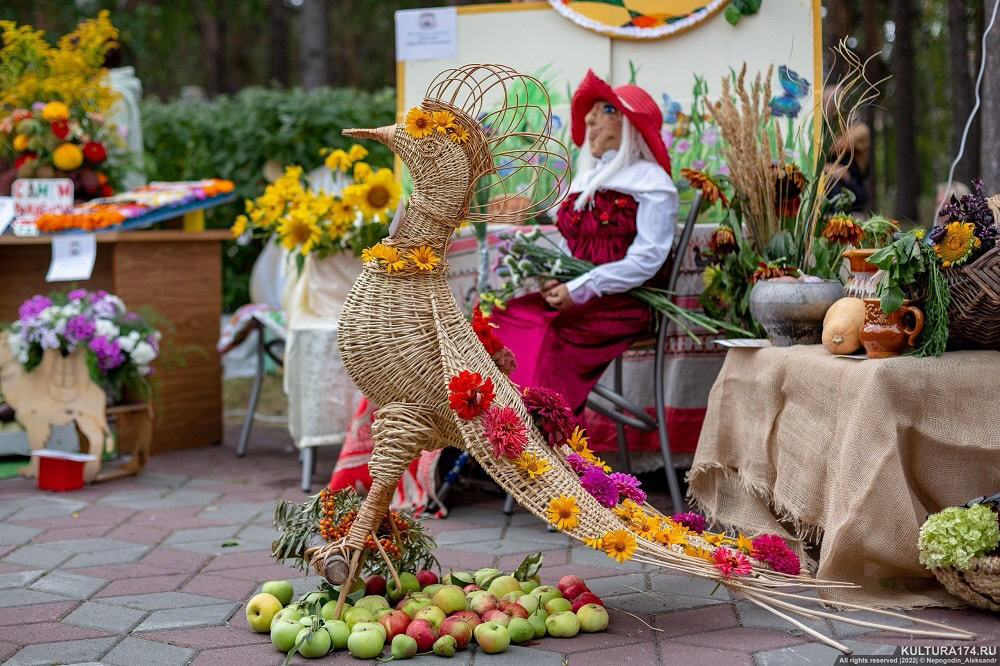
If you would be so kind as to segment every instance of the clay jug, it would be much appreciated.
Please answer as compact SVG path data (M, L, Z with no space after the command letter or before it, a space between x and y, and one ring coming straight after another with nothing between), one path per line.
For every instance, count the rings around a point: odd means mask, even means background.
M860 333L860 339L866 350L867 358L887 358L899 355L908 346L914 346L924 326L924 315L919 308L909 305L907 301L890 315L885 314L878 299L864 299L866 319ZM912 326L906 322L908 316L912 317Z

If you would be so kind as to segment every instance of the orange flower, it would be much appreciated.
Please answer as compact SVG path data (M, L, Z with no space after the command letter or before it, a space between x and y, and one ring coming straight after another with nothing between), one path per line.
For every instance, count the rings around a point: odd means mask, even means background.
M803 172L794 164L788 163L779 168L776 164L771 166L780 171L775 184L775 209L781 217L793 217L797 216L801 202L801 196L808 184Z
M864 233L862 227L852 216L844 214L839 214L831 217L821 235L830 243L842 245L859 245Z
M709 240L710 247L713 253L718 256L724 256L738 250L737 240L733 230L725 226L721 226L714 230Z
M780 277L790 276L794 277L798 271L794 268L779 266L772 263L758 262L758 268L751 277L751 284L755 284L760 280L765 280Z
M707 173L686 168L680 172L690 183L695 188L701 191L706 202L711 206L720 201L725 209L729 206L729 201L719 185Z

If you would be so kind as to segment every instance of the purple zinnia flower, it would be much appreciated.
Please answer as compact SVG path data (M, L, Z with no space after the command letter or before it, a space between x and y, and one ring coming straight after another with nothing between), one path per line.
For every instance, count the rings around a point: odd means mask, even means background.
M595 466L588 462L579 454L574 453L567 456L566 459L571 468L578 476L582 476L588 469Z
M613 481L600 469L595 466L591 466L591 468L586 471L581 479L581 483L585 490L594 497L597 502L607 508L613 508L618 504L619 496L618 491Z
M95 334L95 325L90 319L83 315L77 315L72 317L67 321L66 326L65 334L69 339L77 341L85 341L90 339Z
M691 512L685 513L676 513L670 518L674 522L683 525L694 532L700 534L705 530L706 524L705 518L699 514Z
M125 361L125 357L117 342L101 336L92 339L89 344L90 349L95 353L98 359L99 368L103 371L111 370L121 365Z
M85 299L88 294L87 290L83 289L77 289L70 291L67 295L67 297L70 301L75 300L81 300Z
M563 396L555 391L540 387L526 388L523 397L524 405L539 429L548 439L549 445L554 446L565 443L573 427L573 414Z
M640 504L646 503L646 493L641 489L639 480L634 476L630 474L620 473L613 473L609 477L615 485L618 493Z
M19 308L18 313L21 320L26 320L32 317L36 316L48 307L52 306L52 301L46 297L41 295L36 295L24 302Z

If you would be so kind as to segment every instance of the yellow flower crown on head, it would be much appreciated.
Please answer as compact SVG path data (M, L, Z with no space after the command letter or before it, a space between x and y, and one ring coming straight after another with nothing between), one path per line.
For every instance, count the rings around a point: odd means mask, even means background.
M470 139L470 131L459 123L451 112L445 110L441 111L429 112L419 107L413 107L408 112L405 118L404 125L406 132L415 139L423 139L437 132L444 134L454 143L463 144Z

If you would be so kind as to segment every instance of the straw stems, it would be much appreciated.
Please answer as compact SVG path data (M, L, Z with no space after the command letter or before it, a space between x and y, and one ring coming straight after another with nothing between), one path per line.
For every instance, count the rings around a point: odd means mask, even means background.
M363 551L359 549L353 553L347 578L342 584L333 616L334 621L339 619L348 595L362 564L361 556Z
M818 632L792 617L761 601L759 596L755 594L744 592L744 596L749 601L782 619L788 622L826 644L837 649L846 654L852 654L852 650L839 642ZM800 609L789 604L780 604L772 600L768 600L777 605L790 606L799 614L809 616L809 614Z
M377 548L387 565L391 575L397 586L397 589L402 590L404 589L399 577L396 569L379 540L374 530L371 534Z

